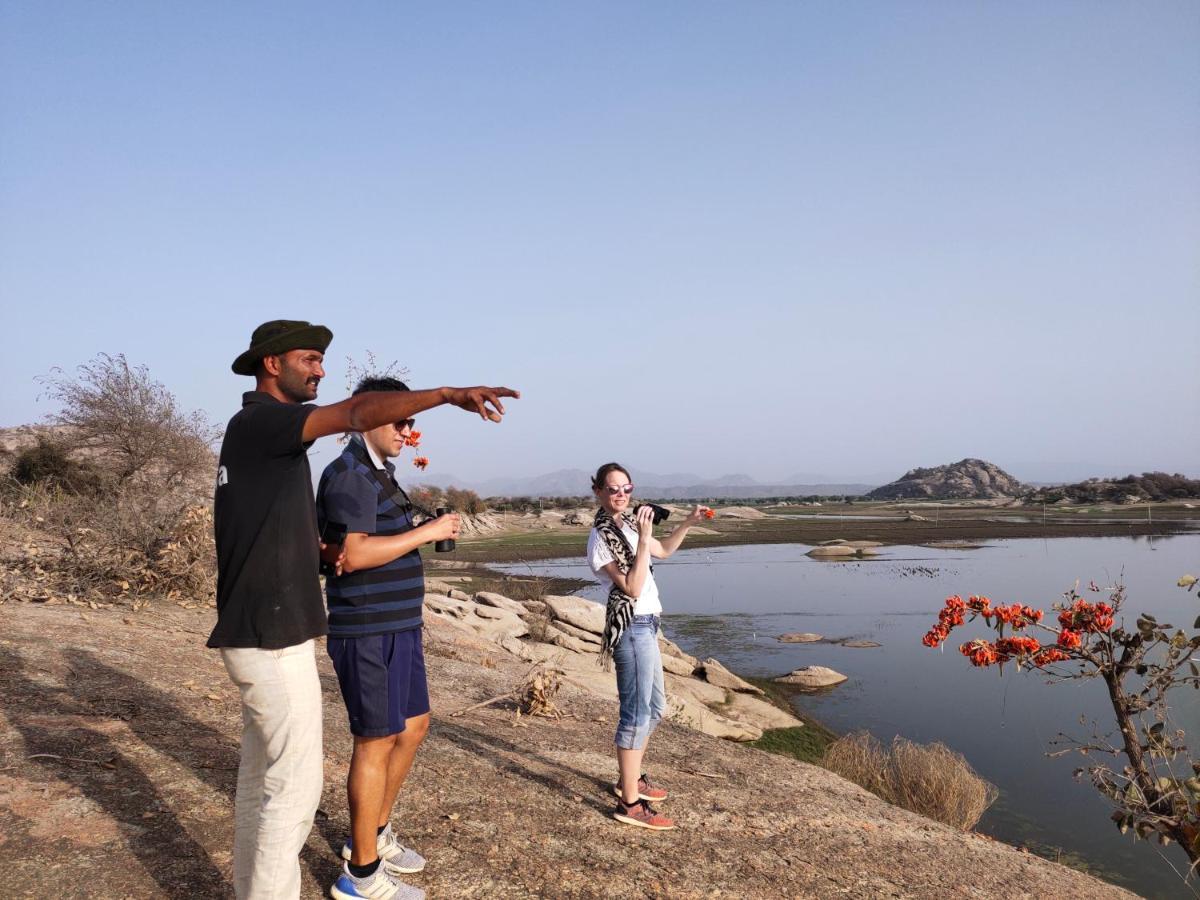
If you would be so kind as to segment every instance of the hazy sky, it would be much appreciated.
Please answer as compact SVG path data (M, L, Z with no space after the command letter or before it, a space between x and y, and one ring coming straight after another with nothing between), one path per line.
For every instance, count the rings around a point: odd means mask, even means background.
M0 425L22 424L46 414L33 377L108 350L145 364L187 404L223 423L251 384L228 369L258 323L277 316L325 322L335 333L322 400L344 394L346 355L407 365L414 386L500 382L524 390L501 427L441 409L421 423L433 469L480 479L622 460L647 471L742 472L770 481L801 473L863 478L980 455L1029 480L1158 468L1200 474L1200 8L1195 2L942 2L324 4L0 3L0 290L7 336Z

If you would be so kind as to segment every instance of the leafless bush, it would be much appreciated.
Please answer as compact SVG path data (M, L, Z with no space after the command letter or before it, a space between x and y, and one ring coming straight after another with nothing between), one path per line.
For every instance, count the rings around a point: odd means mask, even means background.
M164 484L177 484L209 460L220 433L201 412L181 412L172 393L151 377L146 366L131 366L122 353L115 356L103 353L77 368L74 378L57 368L40 379L46 396L60 405L60 411L48 417L53 423L68 427L75 441L105 456L114 477L121 483L141 474Z
M66 429L57 443L41 443L16 461L27 464L9 475L0 494L0 516L40 535L41 546L31 544L18 562L34 593L95 601L129 601L136 607L156 595L183 602L211 603L215 592L215 559L211 512L207 504L215 461L210 445L218 435L201 414L181 412L173 395L142 367L131 367L123 356L101 355L79 368L75 380L57 370L43 379L48 395L59 402L62 410L50 419Z
M893 804L963 830L972 829L999 794L997 789L978 775L961 755L940 743L918 744L897 736L889 748L868 733L861 732L843 736L828 748L823 761L825 767Z

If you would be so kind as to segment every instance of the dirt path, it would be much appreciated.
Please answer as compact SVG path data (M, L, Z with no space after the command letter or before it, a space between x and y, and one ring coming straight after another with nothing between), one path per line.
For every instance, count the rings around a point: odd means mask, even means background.
M665 724L648 758L652 772L674 792L665 806L681 825L674 833L656 834L621 826L610 819L612 704L565 689L560 702L572 718L515 722L513 711L492 706L452 719L447 713L515 686L526 665L438 623L430 627L428 654L435 722L394 818L403 836L429 858L428 872L412 878L434 897L602 897L606 896L733 897L1129 897L1111 886L983 837L959 833L889 805L823 770ZM0 813L0 868L7 897L204 898L228 896L240 706L216 654L202 647L213 612L157 606L139 613L11 603L0 605ZM320 651L326 716L326 792L302 861L305 898L324 897L339 867L335 855L349 828L342 788L351 746L334 680Z

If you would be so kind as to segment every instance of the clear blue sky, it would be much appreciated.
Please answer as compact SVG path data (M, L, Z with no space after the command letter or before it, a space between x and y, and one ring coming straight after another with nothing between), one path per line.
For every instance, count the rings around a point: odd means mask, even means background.
M250 384L228 370L258 322L279 316L325 322L335 331L323 401L344 393L346 355L401 361L415 386L502 382L525 391L502 426L486 426L452 410L427 413L422 424L433 470L480 478L595 465L614 456L647 471L743 472L764 480L802 473L866 477L981 455L1030 480L1156 468L1200 472L1200 7L1194 2L325 4L13 3L0 4L0 286L7 337L0 425L32 421L49 411L32 379L54 365L69 367L107 350L145 364L187 404L223 423Z

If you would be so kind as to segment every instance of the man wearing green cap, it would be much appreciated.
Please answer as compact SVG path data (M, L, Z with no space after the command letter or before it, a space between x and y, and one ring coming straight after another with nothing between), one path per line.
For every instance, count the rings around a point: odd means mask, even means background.
M441 388L421 391L363 393L329 406L315 406L325 350L333 338L329 328L300 321L274 320L255 329L248 349L233 362L234 373L256 377L256 389L243 395L242 409L229 421L221 448L214 507L218 570L218 619L207 646L220 648L224 665L241 694L243 710L242 750L237 783L233 883L238 900L294 900L300 893L299 853L309 833L321 794L323 778L321 698L313 641L328 631L319 579L320 549L307 449L319 437L351 431L362 432L409 418L438 405L451 404L498 423L505 412L500 398L520 396L506 387Z

